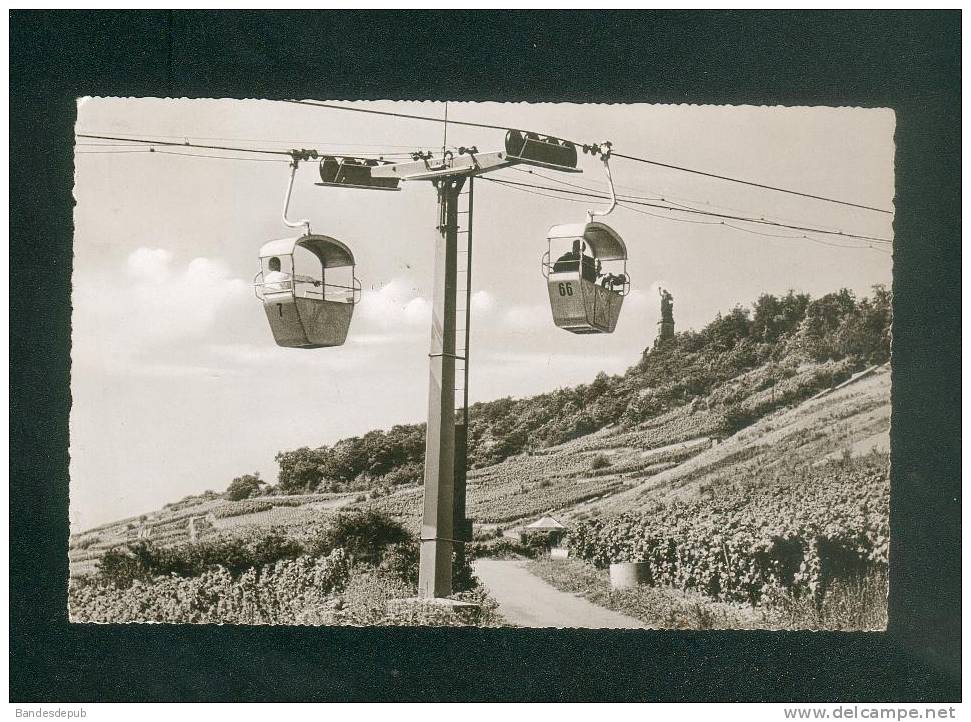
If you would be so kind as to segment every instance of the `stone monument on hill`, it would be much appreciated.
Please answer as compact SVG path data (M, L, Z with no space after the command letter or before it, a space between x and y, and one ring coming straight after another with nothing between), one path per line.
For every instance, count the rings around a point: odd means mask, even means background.
M658 332L654 343L655 347L662 342L673 339L675 331L673 312L673 297L671 293L665 289L659 287L659 292L661 304L661 317L658 323Z

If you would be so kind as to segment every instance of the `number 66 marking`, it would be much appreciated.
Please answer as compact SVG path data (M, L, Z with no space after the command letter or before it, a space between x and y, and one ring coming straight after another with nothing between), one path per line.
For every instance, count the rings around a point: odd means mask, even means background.
M559 296L573 296L574 294L573 288L571 283L562 283L562 282L558 284Z

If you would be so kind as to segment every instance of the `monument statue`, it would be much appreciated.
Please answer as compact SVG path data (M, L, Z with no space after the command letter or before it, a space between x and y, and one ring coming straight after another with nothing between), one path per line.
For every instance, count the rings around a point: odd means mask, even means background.
M673 297L671 293L665 289L659 287L659 293L661 300L661 318L662 322L673 323Z
M658 323L658 333L655 339L654 346L657 347L659 343L669 340L674 338L675 325L673 315L673 296L668 290L659 287L659 293L661 305L661 317Z

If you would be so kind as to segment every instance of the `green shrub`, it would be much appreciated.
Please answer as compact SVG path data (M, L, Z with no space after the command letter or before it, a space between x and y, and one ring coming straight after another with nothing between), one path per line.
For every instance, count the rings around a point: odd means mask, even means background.
M414 589L395 575L371 569L366 571L360 571L352 575L343 594L343 605L342 612L346 622L356 625L369 626L380 624L387 616L390 600L414 596Z
M125 549L109 550L99 565L100 579L122 589L130 586L133 580L172 574L184 577L198 576L216 566L223 567L231 576L237 576L247 570L282 560L296 558L305 552L300 543L273 529L256 528L244 530L240 529L231 534L218 535L197 543L184 543L162 548L153 546L150 542L138 542Z
M532 558L536 553L536 549L518 541L504 536L490 541L466 543L466 555L468 559L485 558L507 559Z
M422 462L411 462L400 466L394 469L382 478L388 484L395 486L411 484L419 482L423 479L424 470Z
M395 577L417 592L420 550L418 543L407 542L389 545L384 551L379 566L380 570Z
M732 435L754 423L759 417L757 413L745 407L741 404L730 404L723 411L718 431L726 436Z
M403 600L396 603L392 602L385 617L378 622L382 625L395 626L434 626L457 627L467 626L486 627L500 627L506 625L498 610L498 603L490 597L480 587L476 589L451 595L451 599L470 603L472 606L451 607L417 600Z
M472 541L480 542L494 539L502 535L501 528L497 526L498 527L488 528L477 527L473 529Z
M357 572L352 575L343 596L343 606L340 613L342 622L361 626L500 626L504 623L498 612L498 606L474 581L464 589L460 583L455 583L451 598L471 603L471 607L453 607L415 599L415 589L386 571L356 567Z
M600 453L594 456L590 464L590 469L594 471L602 469L611 466L612 462L606 454Z
M316 538L311 539L308 551L313 554L320 555L326 554L337 548L344 548L352 558L358 561L368 561L374 564L379 563L384 549L391 545L411 541L413 537L400 522L385 514L372 510L341 512L331 517L317 530Z
M635 512L626 512L580 522L570 532L571 555L602 568L619 561L649 561L650 584L696 590L716 599L755 604L776 588L822 603L830 587L841 580L860 578L887 568L889 532L888 523L889 480L885 456L876 455L833 468L810 468L799 474L787 469L767 490L761 477L755 490L740 482L709 497L666 502Z
M457 557L453 557L452 572L453 570L452 583L453 593L467 592L473 590L478 586L478 582L474 575L473 569L471 564L472 558L469 554L464 554L461 560Z
M239 477L234 478L225 493L226 498L232 501L238 501L259 495L261 486L267 484L260 477L259 471L252 474L245 474Z
M150 546L144 542L138 542L128 547L117 547L106 550L97 566L99 580L118 588L125 589L131 587L134 581L149 578L152 574L152 559Z

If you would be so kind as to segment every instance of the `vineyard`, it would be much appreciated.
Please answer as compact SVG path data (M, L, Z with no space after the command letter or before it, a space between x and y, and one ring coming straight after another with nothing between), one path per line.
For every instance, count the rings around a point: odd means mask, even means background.
M863 627L885 616L885 604L874 604L887 573L890 386L885 298L878 289L875 299L857 302L842 292L814 301L791 294L780 302L790 310L767 315L772 297L759 299L754 320L741 309L646 353L624 376L599 375L591 384L520 400L502 399L471 408L466 515L475 525L468 556L535 556L546 548L510 539L539 516L552 515L568 528L574 567L588 570L568 583L606 585L603 568L615 561L647 561L650 588L724 605L805 610L853 606L844 592L856 584L869 590L866 614L854 616ZM316 624L416 623L414 611L390 603L415 593L416 549L405 544L382 560L359 529L348 537L357 550L319 543L322 531L350 515L389 520L413 540L418 532L424 494L420 483L424 428L410 424L341 441L333 446L279 453L280 479L274 486L251 474L236 478L227 493L206 492L166 505L160 511L105 524L70 538L71 616L79 621L166 621ZM792 613L789 624L797 626L810 617ZM127 581L105 583L119 573Z
M493 603L476 583L468 566L456 565L455 599L474 603L471 608L454 610L415 603L418 561L417 540L399 522L377 513L341 512L295 528L254 526L211 535L204 541L160 547L144 540L108 551L91 573L72 576L69 586L69 611L73 622L122 623L134 622L207 624L390 625L495 626L501 623Z
M693 500L658 504L639 511L580 521L571 531L570 545L574 555L601 567L617 561L647 561L650 584L700 591L714 599L757 604L780 592L795 596L808 595L820 602L833 581L864 577L873 572L886 572L888 560L889 524L889 484L886 457L880 454L863 459L831 464L832 468L785 469L720 487Z
M72 577L82 576L96 570L96 563L108 550L126 547L139 540L149 540L157 547L170 547L195 540L199 541L218 531L250 526L298 527L317 520L322 510L337 509L353 501L354 497L346 494L317 493L309 494L261 497L232 502L213 494L191 496L179 502L167 505L157 512L102 525L71 537L69 551Z
M853 443L887 427L887 376L883 374L824 400L779 413L799 416L805 409L829 406L830 412L814 424L792 423L788 433L771 413L722 444L712 446L725 419L722 405L715 412L698 403L683 404L633 429L611 427L540 452L515 455L498 464L470 470L468 478L467 516L479 525L516 524L553 512L563 519L581 518L592 509L639 509L667 496L690 496L695 489L721 484L720 479L760 475L786 457L814 460L835 454L843 440L832 440L832 434L844 427L843 435ZM211 533L255 526L289 528L297 530L340 508L378 511L402 520L409 529L417 529L423 500L421 487L404 487L390 493L346 494L324 493L258 497L235 502L201 496L171 506L154 515L122 521L73 537L69 555L74 575L91 571L105 551L148 538L157 546L171 546L207 538ZM717 393L734 404L755 407L793 393L792 389L814 389L819 382L842 378L844 368L829 362L759 369L736 378ZM858 420L874 409L880 413L862 426Z
M322 559L301 558L281 561L258 569L252 569L235 578L222 566L194 577L170 576L148 581L137 581L126 589L116 589L89 578L71 581L70 602L73 622L131 622L270 624L327 624L332 610L332 593L341 590L348 581L349 564L343 551L336 551Z
M743 478L758 479L769 476L775 469L819 465L847 454L859 456L875 447L885 453L889 452L888 434L890 415L890 371L884 367L855 384L791 408L768 414L736 434L717 443L672 467L639 480L632 489L612 497L603 505L605 511L639 509L666 498L690 498L707 488L718 489L726 482Z

